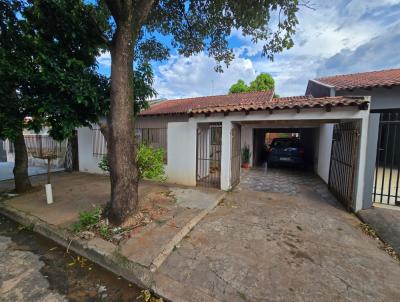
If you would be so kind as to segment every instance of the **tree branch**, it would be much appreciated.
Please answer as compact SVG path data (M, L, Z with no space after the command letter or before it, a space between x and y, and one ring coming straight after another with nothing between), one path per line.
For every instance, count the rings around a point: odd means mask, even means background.
M116 23L120 20L121 16L121 12L123 9L121 4L121 0L105 0L106 4L110 11Z
M140 32L142 26L146 20L154 3L154 0L138 0L134 9L134 13L133 17L132 24L135 34L135 41Z

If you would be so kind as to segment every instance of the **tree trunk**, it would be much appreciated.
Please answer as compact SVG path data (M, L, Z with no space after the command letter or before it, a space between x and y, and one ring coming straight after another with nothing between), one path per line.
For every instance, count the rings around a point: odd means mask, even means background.
M135 161L135 148L133 130L134 125L133 114L134 112L132 79L133 73L133 34L130 17L126 20L119 23L115 33L111 50L112 65L111 66L111 96L110 119L108 134L108 149L110 169L111 189L111 202L109 216L110 221L115 224L122 224L130 216L136 213L138 206L138 176L137 167Z
M15 158L15 163L13 171L15 183L15 189L17 193L22 193L27 191L31 186L30 180L28 174L28 156L24 138L22 131L20 133L16 138L14 142Z
M133 58L134 44L140 32L141 28L149 13L153 4L154 0L127 0L123 1L105 0L116 23L116 28L110 48L112 62L111 67L111 100L108 129L101 129L107 135L108 157L110 168L111 190L111 199L108 217L112 223L119 225L123 223L138 210L138 175L137 166L135 161L136 153L134 139L134 113L133 80Z

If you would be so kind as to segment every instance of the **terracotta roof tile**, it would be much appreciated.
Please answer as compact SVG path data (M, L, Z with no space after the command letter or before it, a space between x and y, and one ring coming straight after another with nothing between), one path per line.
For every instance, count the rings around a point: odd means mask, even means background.
M360 88L385 87L400 85L400 68L398 69L393 69L360 73L341 75L332 76L328 77L324 77L316 79L316 81L332 86L333 86L338 90L342 90Z
M144 116L149 115L179 114L186 114L189 112L198 108L202 108L210 106L221 105L228 105L232 104L236 105L243 104L249 104L263 102L267 102L271 100L273 96L274 92L272 91L263 91L261 92L241 93L224 95L200 97L189 98L172 100L165 101L161 103L156 104L152 106L148 109L141 112L140 115Z
M351 96L324 97L320 98L315 98L311 96L295 96L291 97L275 98L268 102L258 102L242 104L217 105L204 107L191 110L190 114L220 113L240 111L274 110L291 109L295 109L299 110L305 108L326 108L350 106L359 106L361 110L368 108L368 101L365 97Z
M312 108L325 108L349 106L359 106L361 109L368 108L368 101L365 97L351 96L343 96L315 98L312 96L297 96L278 98L272 98L273 92L269 91L267 92L261 92L234 94L218 96L214 96L191 98L166 101L155 105L141 113L142 116L177 114L191 114L220 113L240 111L274 110Z

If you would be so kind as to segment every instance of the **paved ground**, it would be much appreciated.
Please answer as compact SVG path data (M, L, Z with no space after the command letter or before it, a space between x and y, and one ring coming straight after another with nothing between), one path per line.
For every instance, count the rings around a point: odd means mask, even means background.
M223 203L202 220L169 257L161 268L161 272L187 286L195 287L220 301L397 301L400 296L400 264L379 248L378 243L361 232L358 219L345 211L338 202L332 202L333 197L326 199L322 198L317 185L317 192L305 179L305 184L296 186L294 195L278 193L259 192L241 189L227 195Z
M277 188L271 187L272 193L265 188L271 178L260 175L264 171L256 170L244 175L244 179L254 178L258 185L244 181L239 188L227 194L221 204L205 216L171 251L155 272L156 288L160 292L174 294L174 301L370 301L397 301L400 296L400 264L379 248L379 242L365 235L360 228L358 219L344 210L329 193L321 180L300 173L296 176L275 170L272 178L279 177L280 181L287 183ZM120 243L118 249L127 259L148 268L156 255L162 250L205 208L209 210L217 196L210 198L206 191L157 184L143 184L139 191L142 198L154 193L166 191L175 195L175 202L164 204L169 209L174 209L162 219L143 228L126 241ZM44 205L44 193L40 191L6 201L11 206L30 213L61 227L76 219L78 210L93 203L104 203L109 197L109 185L107 177L97 176L81 173L59 173L54 182L55 204L51 206Z
M325 183L311 171L305 171L298 169L294 170L289 168L255 168L250 170L243 170L241 177L241 181L239 185L240 188L256 191L265 192L283 193L291 195L295 195L302 186L306 186L310 187L322 197L326 200L333 202L335 199L330 193Z
M358 213L364 222L374 228L379 235L381 239L387 243L400 255L400 207L384 208L377 206L368 210L363 210Z
M44 301L48 302L63 301L67 301L63 296L54 291L49 289L49 281L39 272L44 265L44 264L39 258L39 256L31 252L27 251L9 250L9 246L11 245L11 238L0 235L0 301Z

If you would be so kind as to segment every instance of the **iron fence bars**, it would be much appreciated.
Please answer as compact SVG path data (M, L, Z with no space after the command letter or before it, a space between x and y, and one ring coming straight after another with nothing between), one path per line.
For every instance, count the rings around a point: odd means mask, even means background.
M343 123L339 123L334 126L333 135L328 186L330 190L337 199L349 210L354 208L353 200L354 190L355 169L357 165L356 161L357 157L359 137L358 122L345 122Z
M378 138L376 162L375 163L375 172L373 192L373 202L397 206L400 206L399 186L400 170L400 111L381 112L380 116Z
M165 157L164 161L166 162L167 158L167 128L135 128L134 132L135 140L136 144L144 144L153 148L154 149L163 149ZM93 156L98 157L104 157L107 153L107 143L103 135L100 130L100 126L96 126L92 128L93 134L93 139L92 143L93 149Z
M94 157L99 157L101 158L107 155L107 144L106 140L101 131L99 126L95 125L92 129L92 152Z
M241 130L240 125L236 124L234 124L232 129L231 132L231 187L233 188L240 183L240 176L241 154Z
M220 188L221 164L221 153L222 123L210 123L206 124L199 124L197 128L196 161L196 179L197 185Z

